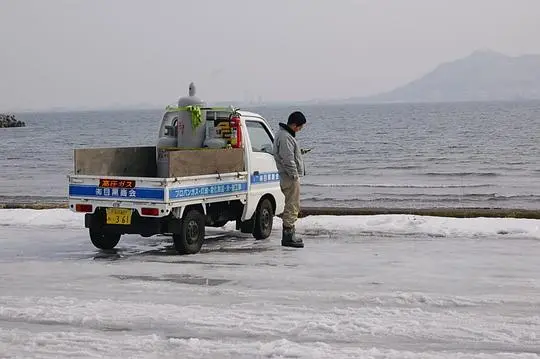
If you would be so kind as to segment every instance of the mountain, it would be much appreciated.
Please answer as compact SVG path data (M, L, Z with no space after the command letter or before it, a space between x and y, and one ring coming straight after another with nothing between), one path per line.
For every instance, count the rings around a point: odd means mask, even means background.
M470 101L529 100L540 99L540 55L525 55L517 57L510 57L494 51L486 50L482 51L476 51L464 58L442 64L426 75L405 85L388 92L359 99L359 102L449 102Z

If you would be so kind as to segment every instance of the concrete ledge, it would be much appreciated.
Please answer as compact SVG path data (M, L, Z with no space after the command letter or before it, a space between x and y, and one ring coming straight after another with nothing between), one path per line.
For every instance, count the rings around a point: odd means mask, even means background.
M466 218L483 217L540 219L540 209L536 210L526 209L488 208L353 208L331 207L302 207L299 217L303 217L317 215L335 215L339 216L348 215L370 215L393 214L403 214L444 217ZM0 203L0 209L44 209L67 208L67 202L29 202L25 203Z
M41 202L39 203L0 203L0 209L45 209L68 208L67 203L55 202Z
M428 216L464 218L482 217L511 218L517 218L540 219L540 209L536 210L503 208L352 208L330 207L305 207L301 209L300 217L315 215L369 215L392 214L404 214Z

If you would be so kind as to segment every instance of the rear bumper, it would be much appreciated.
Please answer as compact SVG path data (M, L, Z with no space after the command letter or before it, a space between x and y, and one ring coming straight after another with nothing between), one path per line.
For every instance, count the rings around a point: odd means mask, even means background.
M138 234L144 236L150 236L158 234L171 233L179 233L181 228L181 220L173 218L172 216L162 217L141 217L137 211L133 211L131 220L131 224L127 225L107 224L106 219L105 211L101 209L96 209L95 213L89 213L85 214L85 227L98 232L126 234Z
M82 198L81 199L75 198L69 198L69 202L68 205L71 210L76 212L76 206L82 204L88 204L92 206L92 210L88 214L94 214L98 212L100 208L112 207L115 208L130 208L134 210L141 217L146 217L141 214L143 208L157 208L159 211L159 216L162 217L168 216L172 210L172 206L168 204L164 203L143 203L139 202L119 201L95 200L86 199ZM155 218L154 216L150 216L150 218Z

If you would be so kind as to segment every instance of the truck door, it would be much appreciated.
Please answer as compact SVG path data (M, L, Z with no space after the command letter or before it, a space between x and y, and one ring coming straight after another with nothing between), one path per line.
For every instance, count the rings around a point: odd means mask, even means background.
M280 204L284 201L279 182L279 177L273 154L273 135L265 122L259 119L247 117L245 121L249 139L246 144L250 158L248 201L244 211L243 219L249 219L255 211L261 197L266 194L270 194L275 197L276 203ZM277 208L278 215L282 210L282 208Z

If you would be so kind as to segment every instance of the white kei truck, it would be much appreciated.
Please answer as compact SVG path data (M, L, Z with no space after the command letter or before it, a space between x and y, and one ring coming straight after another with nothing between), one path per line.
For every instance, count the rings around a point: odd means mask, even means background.
M85 214L84 222L94 246L100 249L114 249L123 234L136 234L146 237L160 234L171 235L177 252L182 255L199 253L205 237L205 227L220 227L231 221L236 221L236 229L244 233L251 233L255 239L267 239L271 234L274 216L280 215L284 208L284 197L279 186L279 176L272 152L274 135L266 120L258 114L231 108L208 107L196 97L193 82L190 86L189 96L180 98L177 106L167 107L160 126L158 144L154 146L95 148L74 148L74 172L68 175L68 205L71 211Z

